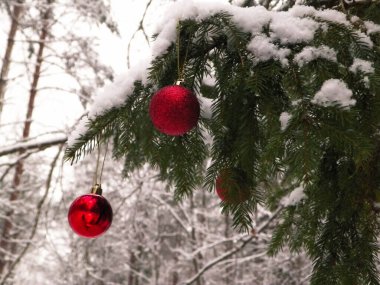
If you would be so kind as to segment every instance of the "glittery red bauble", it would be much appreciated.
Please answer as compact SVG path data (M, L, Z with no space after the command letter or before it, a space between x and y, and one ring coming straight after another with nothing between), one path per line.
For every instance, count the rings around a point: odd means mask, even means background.
M241 203L249 199L250 194L249 187L247 181L246 175L241 171L235 168L222 169L216 180L216 190L217 194L221 200L230 203Z
M103 196L95 194L87 194L81 196L74 200L70 207L68 214L68 220L71 227L74 232L83 237L90 238L94 238L99 236L105 232L110 226L112 222L113 214L112 209L109 203Z
M150 103L149 112L150 117L154 126L162 133L173 136L179 136L184 134L196 126L200 113L200 105L195 95L188 89L179 85L175 85L171 86L167 86L157 91L153 96Z

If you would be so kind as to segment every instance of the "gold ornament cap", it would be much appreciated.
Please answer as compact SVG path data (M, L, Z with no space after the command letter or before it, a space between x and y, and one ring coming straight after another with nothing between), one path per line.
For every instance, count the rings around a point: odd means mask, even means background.
M95 184L91 189L91 193L93 194L102 195L102 189L100 184Z

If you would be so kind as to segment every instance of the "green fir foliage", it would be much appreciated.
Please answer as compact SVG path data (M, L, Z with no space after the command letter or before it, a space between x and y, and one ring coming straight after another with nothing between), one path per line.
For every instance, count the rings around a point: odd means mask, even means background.
M380 201L380 141L379 134L380 112L380 33L370 35L375 47L369 46L358 33L366 29L363 21L369 20L380 25L380 3L375 1L349 5L339 1L308 1L310 5L320 8L335 8L346 12L348 19L354 15L360 18L350 26L315 18L326 25L317 30L312 41L298 44L277 44L279 48L290 48L289 65L284 65L275 59L259 61L246 49L252 36L238 28L227 13L220 13L199 21L187 20L180 23L180 66L184 66L184 85L209 99L213 99L212 118L201 117L197 128L180 137L170 137L155 130L149 118L148 109L151 96L161 87L172 84L178 79L177 48L173 43L163 55L155 59L149 72L148 84L135 83L135 89L122 107L110 109L90 122L88 131L66 150L67 159L77 160L100 143L112 138L114 143L113 156L125 159L125 174L148 162L159 171L162 178L175 188L174 195L179 200L190 195L194 190L204 186L210 191L214 191L216 178L222 169L237 168L246 174L250 195L249 199L241 203L220 202L223 212L231 214L235 228L246 231L252 227L252 215L259 203L273 209L283 205L281 221L275 229L269 252L275 255L285 244L295 252L305 250L313 260L312 284L380 284L376 266L377 262L379 225L375 203ZM338 105L324 106L313 103L313 98L325 81L333 78L342 80L353 93L356 104L347 108ZM319 57L300 66L292 59L307 46L319 47L325 45L337 52L336 62ZM356 58L372 62L374 73L352 72L348 69ZM284 204L284 198L300 185L303 185L305 197L297 203ZM215 77L216 86L205 86L201 80L212 72ZM279 118L284 111L290 115L288 125L281 128ZM205 136L212 136L212 144L206 143Z

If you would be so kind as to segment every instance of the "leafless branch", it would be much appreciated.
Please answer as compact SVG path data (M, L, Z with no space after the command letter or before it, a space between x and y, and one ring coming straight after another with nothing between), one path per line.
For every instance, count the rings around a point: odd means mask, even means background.
M196 275L195 275L190 279L182 283L184 285L189 285L193 283L198 280L200 276L201 276L207 271L215 265L235 254L241 250L254 239L255 236L250 236L250 237L237 247L230 251L212 260L201 269L200 269ZM284 206L280 206L269 218L267 221L256 230L256 234L258 234L265 230L276 216L280 213Z
M37 207L37 211L29 238L28 242L24 248L15 260L10 266L8 272L6 273L1 281L0 285L4 285L6 281L11 275L14 269L26 253L29 248L36 233L38 225L42 210L42 207L48 195L51 183L54 170L63 148L62 144L59 149L50 166L50 168L46 182L45 186L45 190L44 194L41 199L38 203L36 209Z
M163 205L167 206L168 210L173 217L184 230L186 234L187 233L189 236L189 230L186 226L178 216L173 209L169 206L168 206L167 202L158 197L154 196L152 197Z
M146 6L142 17L135 32L133 34L128 44L127 53L127 65L129 69L130 67L130 51L132 42L137 33L140 31L142 32L149 46L149 39L146 33L144 26L145 17L148 10L152 2L152 0L149 0L149 1Z
M67 141L67 137L66 136L64 137L60 137L53 139L49 139L44 141L32 142L16 144L17 145L1 148L0 151L0 157L6 155L19 152L21 151L25 151L33 149L37 149L41 150L54 146L61 144L63 144Z
M11 163L8 163L7 166L8 166L1 176L0 179L0 183L1 183L11 170L21 161L25 159L31 155L36 152L36 151L34 152L27 152L20 156L19 156L17 160ZM0 166L4 166L5 165L0 165ZM39 151L38 149L37 151Z

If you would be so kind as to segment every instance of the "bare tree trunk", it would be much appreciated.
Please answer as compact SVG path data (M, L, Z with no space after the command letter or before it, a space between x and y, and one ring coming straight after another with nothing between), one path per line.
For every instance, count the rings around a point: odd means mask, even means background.
M171 285L178 285L179 280L179 278L180 280L177 266L174 266L173 268L172 277L171 275L172 279ZM173 246L173 248L177 248L180 242L180 239L178 233L175 237L175 242ZM174 264L177 264L179 259L177 254L174 254L173 258L174 262Z
M131 252L130 259L129 263L130 263L131 270L128 277L128 285L133 285L135 284L134 279L135 281L135 275L133 270L135 269L135 264L137 260L135 255L134 252Z
M179 275L177 271L174 271L172 277L172 285L177 285L179 280Z
M199 269L202 265L198 264L201 262L202 258L202 254L200 252L194 256L192 261L193 263L195 275L199 270ZM192 225L191 234L191 238L192 242L193 250L195 250L197 246L197 239L195 227L197 225L193 224ZM194 215L194 209L195 205L194 204L194 200L193 196L190 196L190 201L191 213L193 217ZM202 277L200 277L196 279L196 284L198 285L202 285L203 282ZM195 219L193 221L197 219L195 217Z
M231 228L229 215L225 215L225 231L224 235L227 240L230 236L230 228ZM227 285L232 284L232 279L231 277L233 273L233 269L230 267L226 270L225 283ZM231 241L227 241L225 247L225 251L227 252L233 249L233 242Z
M139 274L141 270L141 268L139 263L140 257L141 259L141 254L143 251L143 247L140 245L138 245L136 249L137 249L135 254L135 252L131 252L129 264L130 268L131 268L128 277L128 285L139 285Z
M48 35L49 23L48 21L50 17L51 11L50 6L46 11L43 16L43 25L39 40L39 47L37 55L35 69L34 68L33 78L29 95L29 99L25 121L23 130L22 139L24 140L29 137L35 100L37 93L37 88L40 77L41 71L41 67L43 60L43 54L45 46L45 41ZM12 187L13 190L10 196L10 202L14 201L18 199L20 195L19 188L24 170L24 164L23 160L19 160L15 168L15 173L13 178ZM0 249L5 251L10 250L8 240L12 227L12 223L10 218L12 214L11 210L6 215L2 232L0 239ZM4 271L6 265L6 261L4 259L0 261L0 275L2 275ZM20 150L19 155L25 154L25 150ZM49 0L47 4L50 4Z
M16 32L17 32L19 24L19 20L21 16L23 10L22 1L18 1L18 3L14 6L13 11L11 14L11 24L10 29L8 35L7 45L5 51L3 59L3 63L0 72L0 123L1 121L1 116L3 108L4 102L4 98L8 77L11 60L11 57L14 45Z
M84 258L85 262L85 278L84 276L85 280L84 279L86 285L87 283L88 285L90 277L89 270L90 265L89 256L89 246L87 243L85 246Z

